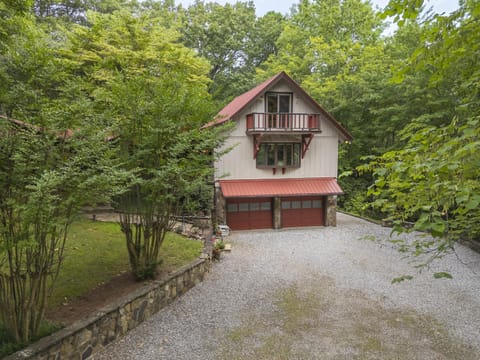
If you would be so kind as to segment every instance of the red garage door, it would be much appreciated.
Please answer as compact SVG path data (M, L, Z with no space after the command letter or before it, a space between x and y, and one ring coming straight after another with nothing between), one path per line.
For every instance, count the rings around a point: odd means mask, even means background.
M254 229L273 228L272 202L270 198L256 198L254 199L229 199L227 202L227 223L230 228L234 230L243 230Z
M282 223L282 227L291 227L314 226L320 226L324 225L323 216L323 197L297 197L293 198L281 198Z

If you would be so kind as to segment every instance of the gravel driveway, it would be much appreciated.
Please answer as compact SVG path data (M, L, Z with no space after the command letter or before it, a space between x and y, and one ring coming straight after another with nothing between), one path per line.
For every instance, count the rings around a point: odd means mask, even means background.
M461 246L457 247L457 255L449 255L434 264L431 270L418 273L395 249L364 239L372 235L386 240L391 230L339 213L337 228L327 227L273 231L232 232L228 240L232 245L232 252L223 254L205 281L95 357L103 359L315 359L480 359L480 255ZM454 279L433 279L432 274L436 271L449 271ZM392 279L402 275L415 275L413 280L391 285Z

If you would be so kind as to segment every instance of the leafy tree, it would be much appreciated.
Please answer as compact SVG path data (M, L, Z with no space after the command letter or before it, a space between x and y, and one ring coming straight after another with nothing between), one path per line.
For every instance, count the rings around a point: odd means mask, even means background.
M323 62L335 51L343 50L342 54L345 58L349 58L349 49L352 44L357 44L361 46L377 44L382 28L382 24L379 18L374 12L370 4L357 0L302 0L278 39L278 54L271 57L261 68L260 77L266 77L270 74L284 70L290 73L298 82L303 83L304 79L312 74L316 74L322 77L335 75L344 65L344 59L332 59L328 64ZM323 53L331 46L333 52L327 55ZM334 60L341 60L338 64Z
M196 50L198 54L208 60L211 66L209 76L213 81L209 90L215 100L223 103L235 96L251 88L254 82L254 68L262 62L272 53L276 52L275 41L281 31L284 16L273 12L267 14L260 19L256 18L254 5L252 1L221 5L211 2L197 1L187 9L185 15L185 23L181 31L183 35L183 41L186 46Z
M411 58L411 66L414 71L429 72L428 88L449 88L446 98L453 106L453 120L447 125L439 124L428 125L420 121L414 121L402 134L406 144L403 148L372 159L369 164L359 169L373 172L375 181L369 193L374 197L371 205L381 210L397 223L396 231L404 231L403 220L414 221L414 229L429 231L436 240L416 241L411 249L414 254L429 253L438 256L452 249L455 242L461 239L478 239L479 207L479 150L480 146L479 133L480 105L478 95L479 73L478 62L474 60L478 53L477 35L479 30L478 14L480 14L480 4L475 1L463 3L459 10L448 16L436 16L429 21L427 31L423 40L425 45L418 48Z
M33 11L39 20L53 20L53 24L60 20L65 21L85 24L87 23L87 19L86 15L87 11L94 11L102 13L111 13L127 6L132 6L136 3L125 0L34 0L33 7Z
M118 194L126 177L125 172L115 167L110 144L106 140L110 133L97 127L98 122L92 111L91 102L86 93L78 90L78 85L73 81L77 74L69 73L69 64L62 56L64 34L59 31L53 34L45 31L25 11L16 15L17 23L8 28L8 34L0 53L0 124L0 320L17 342L26 343L37 335L47 303L48 295L53 287L64 256L63 250L70 223L84 205L109 200L113 194ZM26 121L13 120L12 116Z
M455 121L444 127L427 126L417 130L412 126L405 129L404 135L408 141L406 146L400 150L388 152L373 160L366 166L359 169L373 171L375 181L369 192L375 199L371 205L379 209L395 222L395 230L399 232L405 231L404 222L414 222L413 230L427 231L438 240L433 241L429 238L419 237L414 243L402 245L405 252L407 248L416 256L429 252L433 259L452 249L455 242L461 239L475 240L479 238L480 206L480 135L479 118L468 121L465 125L461 126Z
M210 98L208 94L208 63L178 42L179 34L162 26L163 19L156 19L146 15L135 17L124 11L110 15L90 14L91 28L76 27L72 38L71 55L78 71L91 81L90 88L98 112L103 111L106 119L110 118L118 136L119 148L118 155L125 168L136 172L136 179L127 192L116 199L115 207L120 214L121 229L125 233L132 271L138 279L155 278L159 252L166 232L171 229L173 217L182 213L185 206L195 204L194 198L206 190L206 181L212 172L213 149L221 143L220 130L200 130L201 126L212 114Z
M55 283L64 255L64 246L69 226L82 206L100 201L106 201L119 190L117 185L121 177L119 172L113 171L111 162L105 155L110 152L101 133L89 134L87 130L73 134L63 132L57 133L2 118L0 122L0 231L0 319L17 342L26 343L37 334L44 315L48 297Z

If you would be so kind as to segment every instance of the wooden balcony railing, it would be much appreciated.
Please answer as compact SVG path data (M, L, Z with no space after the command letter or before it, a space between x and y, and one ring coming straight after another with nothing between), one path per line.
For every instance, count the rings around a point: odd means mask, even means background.
M320 132L320 114L292 113L252 113L247 115L247 132Z

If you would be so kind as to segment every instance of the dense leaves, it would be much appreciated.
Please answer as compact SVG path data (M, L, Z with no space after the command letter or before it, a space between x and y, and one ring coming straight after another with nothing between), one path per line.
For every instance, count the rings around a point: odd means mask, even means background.
M404 220L412 221L415 229L429 232L438 240L432 241L417 241L412 248L414 254L429 252L436 256L440 255L453 248L455 242L462 239L478 240L480 236L479 228L480 218L479 206L480 202L480 155L480 103L478 95L479 73L478 61L473 60L478 57L478 39L480 7L479 2L466 2L459 10L449 16L437 16L430 21L424 34L424 41L428 46L419 47L410 57L411 65L402 69L404 74L414 71L428 74L425 88L437 90L436 94L448 111L437 117L412 119L411 123L402 131L402 141L406 144L400 149L388 152L371 160L369 164L358 169L373 171L374 182L369 192L373 197L372 205L386 214L397 223L396 231L403 231ZM449 117L450 123L444 124Z
M473 0L460 1L459 9L450 15L424 11L432 2L419 0L391 0L384 12L379 14L370 3L358 0L301 0L287 17L273 11L257 18L252 1L221 5L200 0L185 8L172 0L135 2L122 0L34 1L0 0L0 116L0 188L0 268L2 279L18 278L18 284L1 283L2 320L17 339L28 340L38 327L44 305L45 283L32 277L40 272L54 278L62 257L62 242L77 208L96 199L108 201L116 193L114 205L121 214L133 271L139 278L153 277L165 231L171 226L172 215L208 211L212 197L209 181L214 153L224 137L223 129L200 129L222 105L269 76L285 70L354 135L354 143L340 146L339 180L347 195L340 198L340 207L354 212L393 219L399 231L405 222L414 222L414 229L430 232L436 239L401 245L415 255L426 253L436 256L451 248L457 239L479 239L479 83L479 1ZM22 294L25 306L21 309L11 299L21 286L30 289ZM394 20L400 27L392 34L384 33L386 16ZM437 273L437 278L448 277L447 273ZM45 247L55 251L41 253Z

